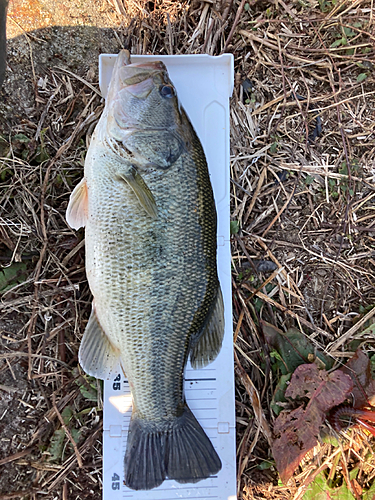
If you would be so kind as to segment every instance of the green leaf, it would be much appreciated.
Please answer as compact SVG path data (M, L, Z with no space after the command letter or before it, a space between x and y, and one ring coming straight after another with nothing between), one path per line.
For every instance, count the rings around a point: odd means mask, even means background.
M374 480L369 490L363 493L363 499L361 500L374 500L375 496L375 482Z
M7 267L0 268L0 292L5 292L9 290L18 284L22 283L27 279L26 270L26 264L22 263L16 263L16 262L11 265Z
M37 148L36 152L35 161L39 163L42 163L50 158L46 150L43 145L39 145Z
M330 430L327 428L323 428L321 431L320 436L323 442L327 444L329 444L336 448L339 447L339 441L336 436L332 434Z
M272 398L271 405L270 403L271 408L277 416L278 416L283 409L282 406L278 405L278 402L286 402L285 393L289 381L291 377L291 373L289 373L285 375L281 375Z
M321 360L327 369L330 369L333 365L333 360L322 353L316 350L316 346L310 341L308 337L295 328L291 328L285 333L265 321L261 321L265 337L268 344L279 352L286 366L286 369L283 374L292 373L300 365L306 363L315 358L315 356Z
M97 389L96 380L94 377L84 375L75 380L76 383L79 387L81 393L84 398L88 401L97 402L98 398L98 393Z
M356 500L355 498L348 488L346 484L347 483L343 483L341 487L332 489L331 488L329 492L330 494L330 498L333 500Z
M368 312L374 307L375 307L374 304L369 304L371 305L364 306L360 304L359 307L359 313L363 315L364 315ZM373 333L375 334L375 330Z
M351 167L352 171L358 172L360 167L360 164L358 159L357 158L353 158L351 162Z
M14 135L12 139L15 141L21 142L22 143L27 144L32 140L25 135L21 133Z
M6 167L3 168L5 169L0 169L0 181L3 182L10 177L14 175L14 171Z
M7 157L10 151L10 145L6 138L4 137L0 134L0 157L2 158Z
M279 143L275 142L271 144L270 149L270 153L273 154L277 152L278 148L278 144Z
M355 498L348 489L345 482L338 488L330 488L327 484L326 478L324 472L321 472L309 486L304 495L302 500L355 500Z
M72 437L77 446L82 438L82 429L80 429L72 428L70 431ZM70 442L70 446L73 450L73 447L71 443Z
M283 361L281 355L275 350L274 350L270 352L270 357L280 361L282 362Z
M337 40L330 45L331 48L334 48L339 47L339 46L344 44L345 43L345 39L343 38L341 38Z
M62 417L64 421L65 425L68 425L73 416L73 412L70 406L68 406L64 408L61 414Z
M365 73L360 73L357 77L356 81L359 83L363 81L367 78L367 74Z
M236 234L238 233L240 228L240 224L238 220L237 222L236 220L234 221L230 221L230 234Z
M259 464L258 464L257 468L260 470L266 470L271 468L275 466L275 463L272 461L264 460L264 461Z
M327 500L327 498L331 498L327 495L329 489L326 483L326 479L324 474L322 471L309 486L304 495L302 500Z
M90 386L89 388L84 387L86 386L81 386L80 389L80 391L82 395L87 401L96 402L97 402L98 398L97 389L91 385Z
M343 175L348 175L348 170L347 166L346 161L343 161L341 164L340 168L339 169L339 173Z
M349 479L351 480L356 479L357 476L359 472L359 468L357 467L353 468L349 473Z
M264 304L264 301L258 297L256 297L254 301L254 307L259 314Z
M96 413L101 412L103 409L99 407L92 407L90 408L86 408L82 410L75 415L80 416L87 415L94 410L92 409L94 408L96 412Z
M48 460L52 462L57 462L61 460L64 445L65 433L64 429L60 428L55 431L51 439L49 447L47 449L49 456Z
M350 37L354 37L356 34L356 33L352 31L352 29L348 27L345 27L344 26L343 31L345 35L346 36L350 38Z
M305 184L307 185L311 185L314 181L314 177L308 174L305 179Z

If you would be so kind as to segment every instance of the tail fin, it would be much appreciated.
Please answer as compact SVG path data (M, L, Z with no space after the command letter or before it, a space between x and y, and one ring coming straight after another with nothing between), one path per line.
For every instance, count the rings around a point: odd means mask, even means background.
M184 414L173 423L173 431L168 435L167 460L167 474L168 478L173 479L181 483L194 483L199 481L219 472L222 466L220 459L215 450L211 442L189 408L185 406Z
M185 406L183 414L171 422L164 423L160 426L153 422L147 422L133 414L130 425L125 460L125 484L130 488L136 490L148 490L158 486L168 477L182 483L194 483L217 473L221 468L221 462L211 442L189 408Z

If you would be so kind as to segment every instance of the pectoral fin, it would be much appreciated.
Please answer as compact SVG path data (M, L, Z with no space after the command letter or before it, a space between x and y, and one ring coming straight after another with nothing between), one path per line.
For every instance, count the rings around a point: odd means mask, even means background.
M205 324L200 334L197 339L193 344L190 355L191 366L195 369L204 367L215 359L220 351L224 334L224 307L222 293L219 285L216 298L213 303Z
M103 380L109 379L111 375L118 365L120 357L120 351L112 345L102 328L96 316L95 308L93 307L89 320L86 327L79 351L79 361L84 371L90 375Z
M87 221L88 215L88 190L86 180L84 177L80 182L74 189L70 196L69 203L67 209L66 215L66 219L70 227L74 229L78 229L85 226Z
M137 198L140 203L150 217L155 218L157 217L157 208L155 200L153 195L151 191L135 167L132 166L127 173L118 173L117 175L123 180L129 184Z

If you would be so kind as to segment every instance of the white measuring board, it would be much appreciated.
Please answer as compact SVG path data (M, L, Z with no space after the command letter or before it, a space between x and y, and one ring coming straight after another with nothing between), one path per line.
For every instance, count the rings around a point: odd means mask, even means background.
M230 258L230 176L229 165L230 159L229 136L229 99L233 91L234 71L233 55L225 54L217 57L205 55L157 56L132 56L132 62L141 62L160 60L166 64L170 78L176 88L179 99L186 111L202 143L208 163L218 216L218 272L224 299L225 321L225 332L222 349L216 360L205 368L193 370L188 362L185 373L185 396L189 406L211 440L222 461L222 468L217 475L193 484L181 484L173 480L166 480L158 487L148 491L134 491L124 485L124 460L128 430L132 409L132 404L129 386L120 369L113 379L104 382L103 461L103 500L167 500L171 499L236 500L236 466L234 385L231 279ZM106 97L116 55L102 54L99 58L99 82L102 95Z

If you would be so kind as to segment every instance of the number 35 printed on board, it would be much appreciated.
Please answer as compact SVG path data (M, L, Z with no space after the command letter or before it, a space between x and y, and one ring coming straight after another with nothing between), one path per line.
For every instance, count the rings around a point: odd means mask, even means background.
M113 384L113 390L121 390L121 374L118 374L115 378Z

